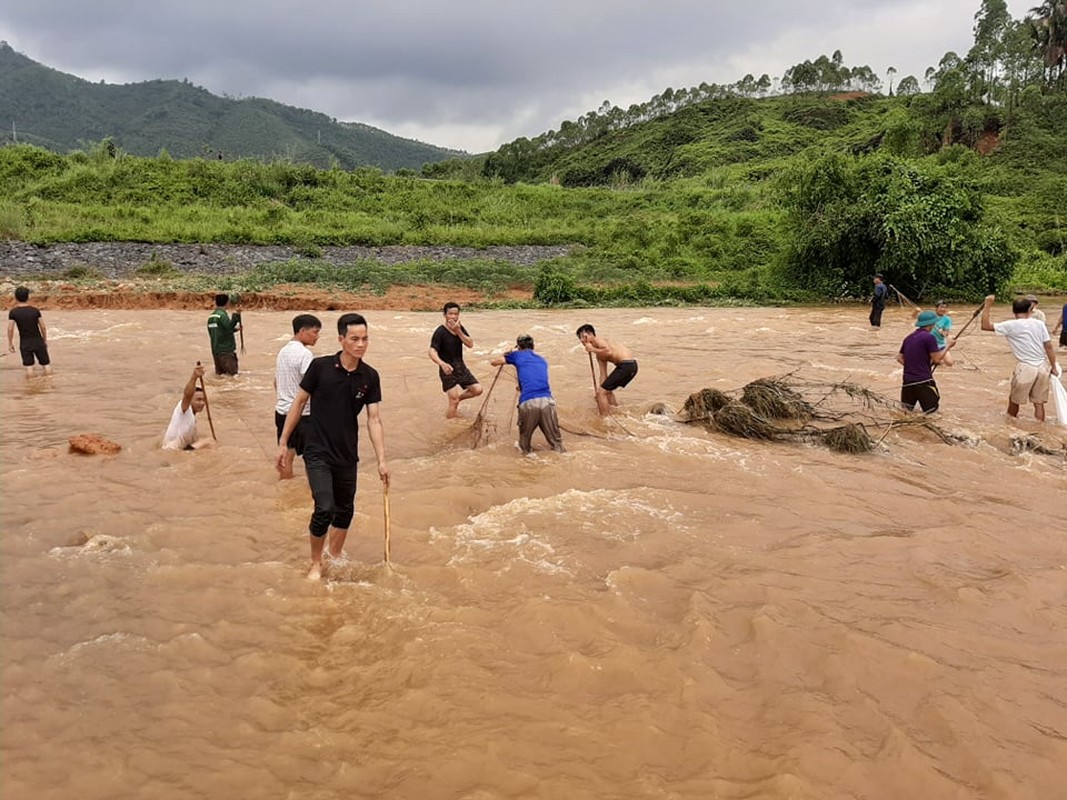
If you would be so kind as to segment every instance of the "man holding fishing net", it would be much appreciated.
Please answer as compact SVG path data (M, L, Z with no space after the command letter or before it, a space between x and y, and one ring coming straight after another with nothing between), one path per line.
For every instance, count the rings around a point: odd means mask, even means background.
M1029 401L1034 405L1035 419L1045 421L1045 409L1050 389L1050 376L1060 374L1055 352L1046 324L1032 317L1032 301L1028 298L1015 299L1012 306L1014 319L996 323L991 322L991 310L996 295L988 295L982 309L981 330L993 331L1007 339L1010 348L1017 362L1012 374L1011 387L1007 412L1011 417L1017 417L1021 406Z
M940 397L933 375L933 366L943 362L956 342L955 338L949 338L943 348L933 332L938 323L939 316L937 312L927 310L918 314L915 324L915 330L904 339L896 358L903 367L903 378L900 400L905 409L911 411L917 403L924 413L930 414L938 410Z
M504 355L491 360L491 365L501 367L506 363L515 366L517 374L520 393L518 405L519 447L524 454L530 454L532 450L531 439L535 430L539 428L554 451L565 452L562 441L555 402L549 385L547 361L534 351L534 339L526 333L517 337L515 349L510 350Z
M430 359L439 366L439 375L443 390L449 399L445 418L453 418L457 416L460 402L482 394L482 386L466 366L463 357L463 347L473 347L473 340L459 321L460 307L456 302L448 302L443 306L444 322L433 333L428 354Z

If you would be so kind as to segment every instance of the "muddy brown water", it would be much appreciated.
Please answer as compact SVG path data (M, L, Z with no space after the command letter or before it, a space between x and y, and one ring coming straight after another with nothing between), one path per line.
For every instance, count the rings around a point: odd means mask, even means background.
M894 356L911 318L890 311L880 332L869 331L861 309L673 309L463 314L477 345L468 362L489 386L488 359L526 331L549 361L568 453L520 457L508 427L514 383L504 375L486 408L494 429L486 446L471 451L465 433L479 407L466 403L464 419L445 423L443 398L425 348L440 315L372 310L369 362L383 374L383 414L391 467L392 573L382 567L382 493L367 438L348 563L332 567L321 584L305 580L310 499L299 460L296 480L280 483L273 474L272 368L293 313L249 313L241 376L206 382L220 448L195 454L161 452L159 440L194 360L209 359L203 314L183 311L46 311L56 374L26 381L15 354L1 359L3 795L12 798L382 798L1063 798L1067 745L1067 475L1062 458L1008 452L1010 434L1056 429L1003 417L1011 360L1003 340L972 331L960 341L957 368L938 370L946 426L975 436L972 446L949 446L922 431L891 433L876 454L846 457L817 447L736 440L646 413L655 402L677 409L696 388L736 389L754 378L794 371L816 381L854 381L893 396L900 379ZM595 417L588 362L573 333L586 320L635 350L641 372L621 397L619 424ZM81 431L102 434L125 447L114 457L70 455L65 441ZM318 354L335 350L330 311Z

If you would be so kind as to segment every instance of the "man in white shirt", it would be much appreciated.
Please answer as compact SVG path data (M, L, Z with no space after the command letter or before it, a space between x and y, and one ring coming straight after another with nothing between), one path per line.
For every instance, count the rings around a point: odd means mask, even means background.
M281 350L277 356L274 386L276 391L275 422L279 441L287 416L305 373L314 356L310 348L316 344L321 331L321 321L311 314L302 314L295 317L292 322L294 336ZM303 455L305 425L310 414L310 402L303 409L300 421L288 441L287 460L279 472L282 479L293 478L292 464L296 455Z
M996 295L989 295L985 299L981 320L981 329L994 332L1005 337L1017 361L1011 380L1011 390L1008 406L1008 415L1017 417L1021 405L1028 401L1033 403L1036 420L1045 421L1045 408L1050 388L1050 375L1059 375L1055 352L1045 323L1031 317L1032 301L1026 297L1013 301L1014 319L996 323L991 323L990 312Z
M175 407L168 427L163 437L162 450L194 450L212 446L216 443L210 438L198 439L195 415L205 408L206 402L204 391L197 383L203 377L204 369L198 362L184 388L182 399Z

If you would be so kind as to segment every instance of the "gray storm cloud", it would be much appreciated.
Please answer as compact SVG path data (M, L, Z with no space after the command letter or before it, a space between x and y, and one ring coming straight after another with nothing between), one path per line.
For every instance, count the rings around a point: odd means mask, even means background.
M778 74L790 64L841 48L849 64L870 63L866 54L891 52L900 75L921 72L949 49L966 50L978 0L950 0L888 4L866 0L802 3L768 0L758 3L663 0L659 2L550 0L538 3L412 0L380 4L319 0L314 3L285 0L188 0L124 1L38 0L32 3L10 3L0 10L0 37L33 59L92 80L126 81L185 77L217 93L265 97L318 110L341 119L362 121L438 144L478 151L522 135L535 135L608 99L623 106L646 99L665 87L737 80L745 72ZM1008 4L1015 16L1025 13L1026 3ZM469 141L443 141L434 136L469 136ZM877 72L888 64L871 63Z

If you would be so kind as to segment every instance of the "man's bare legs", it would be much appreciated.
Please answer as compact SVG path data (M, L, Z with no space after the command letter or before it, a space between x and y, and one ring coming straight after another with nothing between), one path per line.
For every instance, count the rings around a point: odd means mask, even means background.
M1034 409L1035 419L1038 421L1044 422L1046 418L1045 413L1045 403L1034 403ZM1009 401L1007 412L1010 417L1018 417L1020 406L1013 402Z
M322 555L326 536L321 536L317 537L309 533L312 565L307 575L308 580L319 580L322 575Z
M446 413L446 418L455 418L458 414L458 410L460 402L467 399L481 395L483 390L480 384L476 383L464 389L460 386L453 387L447 391L448 403L448 407Z
M327 554L331 559L342 560L346 558L344 551L344 545L347 537L348 529L342 529L331 526L328 531L327 537L328 541L327 548Z

